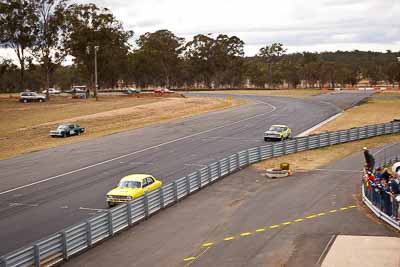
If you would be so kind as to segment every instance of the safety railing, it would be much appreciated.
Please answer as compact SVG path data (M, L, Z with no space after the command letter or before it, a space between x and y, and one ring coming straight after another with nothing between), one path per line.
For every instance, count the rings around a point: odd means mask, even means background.
M0 267L27 266L41 266L55 264L68 259L72 256L88 249L100 242L148 218L158 211L176 203L189 195L214 182L251 164L267 159L313 149L364 139L381 135L396 133L400 133L400 121L395 121L389 123L366 126L296 138L282 142L272 143L238 152L206 166L161 188L148 193L125 204L119 205L101 214L97 215L32 244L0 257Z
M362 183L362 200L366 205L376 216L384 221L396 229L400 230L399 210L400 206L400 194L396 195L391 193L386 190L379 184L369 182L369 186L366 186L365 182L366 178L363 176ZM379 163L376 165L382 168L387 167L399 161L400 142L396 144L379 151L378 155L375 155Z

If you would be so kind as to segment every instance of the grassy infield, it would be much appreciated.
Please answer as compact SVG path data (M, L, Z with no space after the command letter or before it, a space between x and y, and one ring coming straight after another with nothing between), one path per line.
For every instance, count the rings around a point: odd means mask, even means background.
M148 125L222 109L242 104L245 102L230 98L224 99L202 98L156 97L137 98L133 97L104 97L97 102L93 100L73 100L62 97L53 97L52 101L47 103L34 103L24 104L18 103L16 99L2 95L0 99L0 126L2 130L0 134L0 160L17 155L70 143L77 142L130 129L140 128ZM387 122L400 117L400 92L385 92L377 94L366 103L348 110L343 115L319 129L314 133L342 129L370 124ZM304 152L265 161L254 166L258 168L277 166L281 161L290 162L295 170L309 170L320 167L358 151L364 146L374 147L389 143L400 141L400 135L390 135ZM48 137L48 131L53 128L59 123L68 121L80 123L88 129L88 133L80 136L63 139ZM239 91L222 91L226 93L289 96L304 98L321 93L321 90L262 90L252 91L241 90Z
M19 103L16 98L11 98L3 95L0 99L0 128L0 159L3 159L26 153L45 149L65 144L74 143L127 130L176 119L231 107L242 104L243 100L232 99L198 98L185 98L177 96L154 97L156 96L136 98L127 96L113 97L102 97L99 101L71 99L66 97L52 97L51 102L41 103ZM54 129L61 122L78 122L88 130L84 135L67 138L52 138L48 137L49 130Z

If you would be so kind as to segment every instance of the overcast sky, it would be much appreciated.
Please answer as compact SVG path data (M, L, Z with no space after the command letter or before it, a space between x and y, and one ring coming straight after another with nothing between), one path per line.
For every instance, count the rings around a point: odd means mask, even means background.
M254 0L161 0L75 0L75 2L86 3L93 2L99 6L111 9L113 13L123 24L125 28L134 31L136 37L146 32L151 32L162 29L167 29L188 40L197 34L207 34L211 33L215 36L220 33L239 36L245 43L245 50L247 57L256 54L261 47L274 42L282 42L289 52L296 52L309 51L314 52L344 50L400 51L400 0Z
M115 16L122 21L126 29L134 30L136 36L161 29L167 29L173 31L176 35L190 39L194 34L223 33L240 37L245 43L245 49L246 55L254 55L264 45L276 42L282 42L292 52L305 51L368 50L385 51L389 49L395 51L400 51L400 0L255 0L203 0L199 1L187 0L98 0L92 1L78 0L82 3L93 2L99 6L110 8Z

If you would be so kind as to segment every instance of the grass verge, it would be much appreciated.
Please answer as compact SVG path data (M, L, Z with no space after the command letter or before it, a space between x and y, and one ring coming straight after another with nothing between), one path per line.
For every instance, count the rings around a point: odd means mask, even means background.
M400 119L400 109L398 108L400 104L400 98L395 96L400 96L400 92L389 92L387 93L378 93L371 97L363 104L347 110L340 116L334 120L324 125L320 128L315 130L313 133L319 133L327 131L333 131L351 128L354 127L360 127L366 125L384 123L391 121L395 119Z
M63 97L53 97L51 102L22 104L11 98L0 98L0 110L2 115L0 119L0 126L2 130L0 134L0 160L29 152L41 150L65 144L74 143L127 130L139 128L158 123L170 121L175 119L187 117L240 105L246 101L232 98L194 98L166 97L148 97L144 98L128 97L101 97L100 101L88 100L74 100ZM87 134L66 138L52 138L48 136L49 131L62 122L77 122L87 129Z

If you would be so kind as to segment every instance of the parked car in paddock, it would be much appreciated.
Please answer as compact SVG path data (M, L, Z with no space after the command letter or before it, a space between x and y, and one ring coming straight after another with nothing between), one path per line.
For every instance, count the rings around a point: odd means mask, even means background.
M65 93L78 94L85 94L87 91L88 90L86 86L72 86L71 88L64 91Z
M38 94L35 92L23 92L20 94L19 101L24 103L31 102L45 102L46 100L46 96L44 95Z
M133 174L124 177L121 179L117 187L108 192L106 196L106 200L109 207L122 203L125 203L141 196L146 192L150 192L162 187L162 182L158 180L151 175L147 174Z
M280 141L288 139L291 135L292 130L287 126L285 125L273 125L265 132L264 133L264 141L275 140L280 140Z
M85 128L81 127L77 124L62 124L58 126L56 130L51 130L49 135L52 137L65 137L75 135L80 135L80 134L85 132Z
M123 93L123 94L127 95L136 94L140 93L141 91L140 89L128 88L124 90Z
M61 91L54 88L49 88L48 90L50 95L56 95L61 93ZM45 90L43 90L42 93L45 94L48 92Z
M162 89L156 89L155 88L154 93L159 94L163 94L174 93L176 92L166 88L160 88Z

